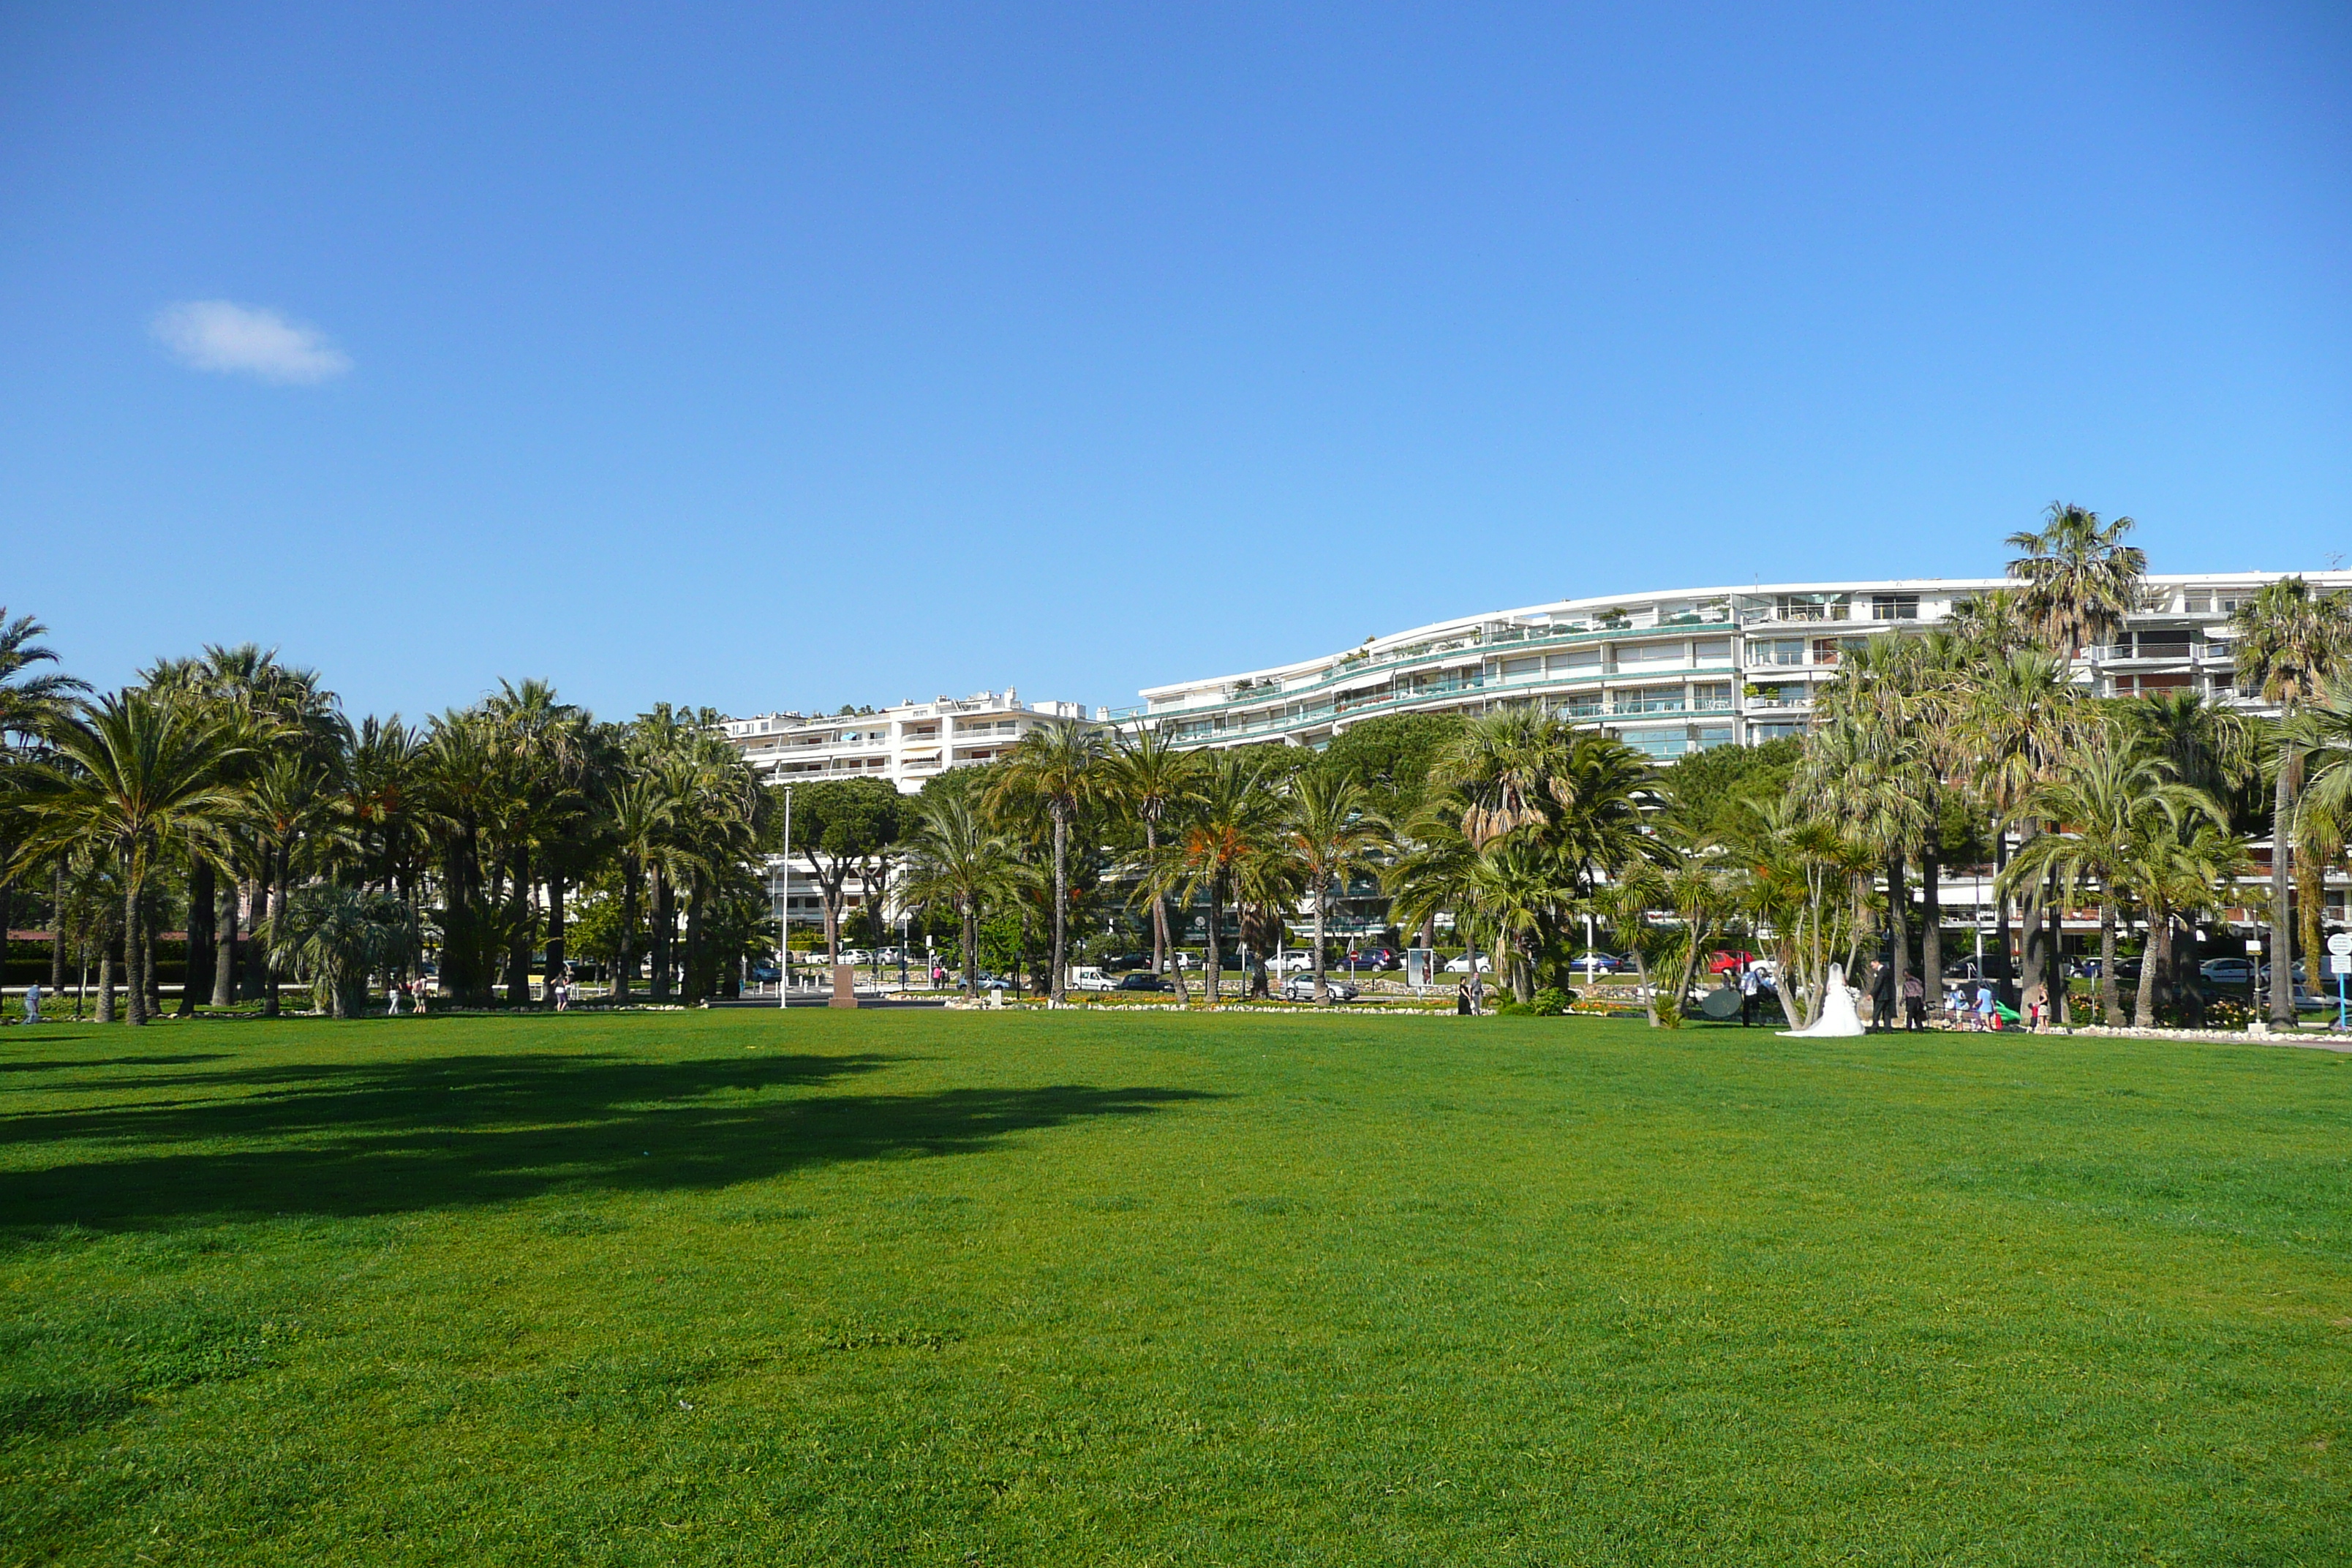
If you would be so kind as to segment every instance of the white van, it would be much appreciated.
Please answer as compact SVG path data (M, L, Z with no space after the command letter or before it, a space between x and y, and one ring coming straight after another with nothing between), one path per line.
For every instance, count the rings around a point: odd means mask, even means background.
M1097 966L1084 965L1071 967L1066 989L1074 991L1108 992L1115 989L1115 982L1106 977Z

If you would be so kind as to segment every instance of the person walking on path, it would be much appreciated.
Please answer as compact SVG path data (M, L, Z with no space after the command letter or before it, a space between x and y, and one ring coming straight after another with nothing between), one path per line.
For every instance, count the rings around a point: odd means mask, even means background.
M400 1003L404 984L395 976L387 984L388 1002L388 1016L394 1017L401 1016Z
M1752 1026L1758 1005L1761 984L1760 969L1756 963L1750 963L1742 972L1739 984L1741 994L1740 1022L1743 1028Z
M26 1025L36 1025L41 1022L40 1009L43 994L39 983L36 981L27 985L23 999L23 1023Z
M1470 983L1466 977L1457 987L1456 997L1456 1008L1457 1016L1473 1016L1474 1011Z
M1903 985L1903 995L1906 1032L1924 1032L1926 1022L1925 987L1922 978L1916 974L1906 976Z

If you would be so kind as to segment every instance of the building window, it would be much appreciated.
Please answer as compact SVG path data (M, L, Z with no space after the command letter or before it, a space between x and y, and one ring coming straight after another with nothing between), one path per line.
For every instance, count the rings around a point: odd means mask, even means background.
M1919 596L1916 594L1874 595L1872 601L1872 619L1879 621L1917 620L1919 612Z
M1727 709L1731 706L1731 688L1728 682L1710 682L1695 685L1691 690L1691 705L1695 710L1703 710Z
M1752 742L1759 743L1778 740L1801 737L1808 727L1801 721L1751 722L1748 730Z
M1806 661L1807 646L1804 640L1793 638L1751 640L1748 646L1748 662L1750 667L1788 666L1802 666Z
M1694 732L1694 744L1696 749L1704 750L1732 743L1734 736L1732 727L1727 726L1704 726L1696 728Z

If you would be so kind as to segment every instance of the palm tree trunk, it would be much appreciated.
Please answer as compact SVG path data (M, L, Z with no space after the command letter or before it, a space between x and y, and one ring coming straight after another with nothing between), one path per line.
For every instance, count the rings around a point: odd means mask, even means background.
M1326 972L1326 910L1329 883L1318 889L1314 929L1314 951L1312 999L1318 1006L1328 1002Z
M101 922L99 927L98 955L98 973L99 994L95 1010L96 1022L110 1025L115 1021L114 963L114 939Z
M1050 1001L1058 1005L1065 999L1066 988L1067 889L1066 868L1068 820L1066 812L1057 805L1053 813L1054 896L1051 979L1048 993Z
M629 1000L634 966L632 942L636 917L638 870L633 860L625 858L622 879L622 915L618 937L613 995L615 1002L625 1003Z
M257 939L267 911L268 855L265 848L259 855L259 868L246 882L246 925L247 939L245 944L245 969L240 986L240 994L245 1000L258 1000L266 991L266 954L264 944Z
M532 885L528 848L516 851L510 885L512 933L509 940L504 979L507 1006L513 1008L530 1005L530 960L532 945L530 893Z
M152 889L142 891L142 900L146 926L142 938L142 976L148 1001L148 1016L152 1019L163 1016L156 956L162 936L162 911L160 897Z
M2048 1016L2053 1025L2071 1025L2071 998L2063 952L2063 904L2053 870L2047 889L2045 902L2048 917L2047 969L2050 995Z
M1151 898L1154 940L1152 973L1163 976L1168 972L1171 944L1164 893L1155 888ZM1146 864L1157 873L1157 819L1148 815L1144 818L1147 844Z
M651 1000L656 1004L667 1003L671 996L672 937L671 921L673 913L671 890L665 868L656 862L652 870L653 894L651 943L652 971L650 984Z
M1942 994L1942 963L1940 926L1939 848L1933 837L1934 829L1931 824L1929 839L1922 847L1921 865L1922 890L1920 946L1923 997L1930 1010L1939 1005Z
M2015 1008L2021 1000L2012 960L2011 906L2009 896L2000 890L2009 858L2007 828L1996 817L1993 822L1997 925L1997 943L1992 963L1998 996L2003 1004Z
M1886 867L1893 1010L1895 1016L1883 1021L1884 1026L1892 1031L1902 1012L1905 984L1909 973L1909 900L1906 856L1899 850L1888 857Z
M276 932L284 916L289 879L287 848L280 847L270 855L270 873L268 883L269 928L274 942ZM264 958L267 984L264 1016L274 1018L281 1016L281 977L276 963L268 962L266 952Z
M127 1021L133 1026L142 1026L148 1022L147 1001L142 973L142 952L145 923L140 888L135 878L130 855L123 856L124 907L124 965L126 973Z
M961 915L963 979L963 992L967 997L976 999L978 992L979 918L976 901L967 897L961 901Z
M2136 1027L2146 1028L2153 1026L2157 982L2160 968L2168 957L2170 917L2151 908L2148 912L2148 939L2142 956L2142 967L2137 988L2133 1023Z
M180 1017L193 1016L197 1007L199 991L210 982L213 946L215 942L215 874L210 862L199 858L190 868L187 882L187 939L181 995L175 1011Z
M1209 886L1209 903L1205 950L1205 974L1204 986L1207 1005L1213 1008L1218 1005L1221 987L1221 955L1220 930L1222 911L1221 889L1217 879L1212 878Z
M698 868L691 879L685 926L684 980L681 1000L689 1005L701 1001L708 995L705 967L703 919L707 903L701 873Z
M2101 966L2100 994L2103 1020L2109 1026L2119 1026L2123 1023L2119 986L2116 973L2116 910L2111 898L2102 899L2100 909L2101 929Z
M2270 959L2273 970L2269 990L2269 1022L2274 1026L2292 1027L2294 1022L2292 972L2293 951L2289 832L2294 804L2291 756L2286 742L2281 742L2272 823L2272 895Z
M49 990L54 994L63 994L66 963L66 873L64 858L60 856L53 866L50 946L51 955Z
M548 931L545 973L550 988L561 974L567 961L567 942L564 904L564 880L561 874L551 872L547 877L545 884L548 901Z
M239 906L236 880L232 877L222 881L215 897L214 972L211 980L212 1004L216 1007L227 1007L235 1004L236 992Z

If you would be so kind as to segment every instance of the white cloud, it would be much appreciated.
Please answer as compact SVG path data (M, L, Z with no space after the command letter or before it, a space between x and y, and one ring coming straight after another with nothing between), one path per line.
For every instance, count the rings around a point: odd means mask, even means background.
M248 373L273 383L316 384L344 374L352 367L350 358L333 347L316 328L289 321L275 310L239 305L226 300L201 300L173 304L158 313L152 324L152 334L182 363L193 368L221 373Z

